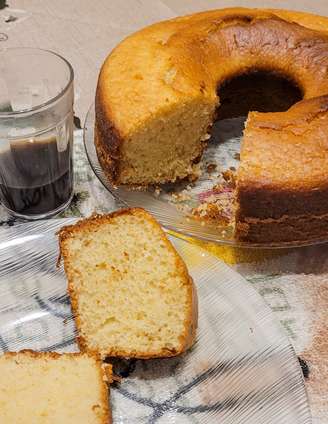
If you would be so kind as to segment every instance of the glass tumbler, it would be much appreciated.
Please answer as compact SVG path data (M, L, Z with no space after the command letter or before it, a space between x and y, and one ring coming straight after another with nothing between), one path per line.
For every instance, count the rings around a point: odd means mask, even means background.
M74 93L73 84L74 76L72 67L64 58L50 51L31 48L11 48L0 51L0 201L10 214L16 217L29 220L46 218L57 214L65 209L70 203L73 193L73 172L72 157L73 135L73 105Z

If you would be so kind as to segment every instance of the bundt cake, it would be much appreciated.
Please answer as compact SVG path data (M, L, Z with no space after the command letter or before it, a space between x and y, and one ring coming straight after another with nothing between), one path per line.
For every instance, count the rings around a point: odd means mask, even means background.
M101 69L96 94L95 144L101 165L113 184L142 185L160 184L193 177L207 142L209 130L220 111L220 87L235 77L262 72L284 78L298 87L301 96L294 105L285 111L265 113L261 110L249 113L241 148L241 163L238 171L235 198L236 237L244 241L266 242L294 241L322 237L328 234L328 178L325 173L328 168L328 18L292 11L234 8L209 11L154 24L128 37L111 52Z

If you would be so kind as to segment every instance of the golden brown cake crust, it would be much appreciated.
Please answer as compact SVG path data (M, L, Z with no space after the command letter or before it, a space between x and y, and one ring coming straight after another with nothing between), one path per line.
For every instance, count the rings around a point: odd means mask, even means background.
M168 249L174 253L176 260L176 264L179 269L189 288L189 303L190 307L188 315L185 322L184 334L182 334L180 348L176 351L167 350L150 352L145 353L141 352L137 352L132 357L128 352L115 349L109 350L106 354L107 357L118 357L131 358L131 357L143 359L158 358L176 356L184 352L191 347L195 340L198 321L198 305L196 288L192 279L189 275L185 264L163 232L162 239ZM66 260L67 256L67 249L64 241L76 232L82 231L90 231L97 228L104 222L109 222L115 217L128 214L132 215L139 214L143 214L148 221L149 219L154 227L161 228L155 219L149 214L141 208L129 208L127 209L122 209L106 215L99 215L95 214L88 218L78 221L75 225L65 226L58 233L59 237L60 255L64 260L65 271L68 281L68 291L70 296L73 313L77 328L81 329L80 318L78 311L78 295L73 286L71 273L68 260ZM87 341L79 333L77 340L81 351L90 351Z
M291 243L306 244L327 241L328 214L320 215L307 215L289 216L285 216L279 219L274 219L268 218L264 219L250 218L244 221L239 221L237 224L238 237L240 241L244 241L261 244L265 243L279 246L282 243Z
M120 147L122 140L122 138L114 123L109 119L110 113L106 113L103 106L103 102L101 100L102 97L100 93L96 98L95 106L97 119L96 120L94 132L95 134L95 145L99 161L106 175L111 182L116 182L118 178L118 172L120 156ZM102 141L106 140L106 142Z

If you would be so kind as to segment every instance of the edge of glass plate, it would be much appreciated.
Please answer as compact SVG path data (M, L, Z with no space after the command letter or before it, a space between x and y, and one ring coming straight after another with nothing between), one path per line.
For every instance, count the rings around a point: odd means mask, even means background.
M187 224L182 224L184 228L182 228L177 225L171 224L162 217L150 211L161 224L167 229L188 237L194 237L203 241L210 242L229 247L245 248L252 249L289 249L323 244L328 243L328 239L326 238L292 242L270 243L255 243L241 242L234 239L225 239L214 234L205 234L199 230L203 227L191 221ZM113 187L102 170L98 160L94 143L94 104L93 102L87 113L83 128L83 143L88 160L92 170L105 189L120 203L126 207L137 207L137 205L133 205L120 196L117 188ZM181 213L175 212L180 218L186 220L186 216ZM140 193L144 194L148 192L131 191L130 193ZM166 205L165 201L160 203Z

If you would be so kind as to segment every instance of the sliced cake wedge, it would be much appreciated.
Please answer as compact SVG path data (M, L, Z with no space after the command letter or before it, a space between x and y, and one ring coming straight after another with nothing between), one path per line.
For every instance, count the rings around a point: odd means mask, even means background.
M74 353L60 354L52 352L44 352L40 353L26 350L17 353L11 352L0 356L0 423L7 424L52 424L56 423L75 424L110 424L111 420L108 403L108 392L106 382L107 375L102 365L100 358L95 355L84 353Z
M59 234L60 248L68 281L68 288L78 331L80 348L84 350L97 352L103 357L151 358L175 356L185 351L193 343L197 324L197 303L194 285L185 265L159 225L152 216L142 209L135 208L118 211L104 216L97 215L62 229Z

